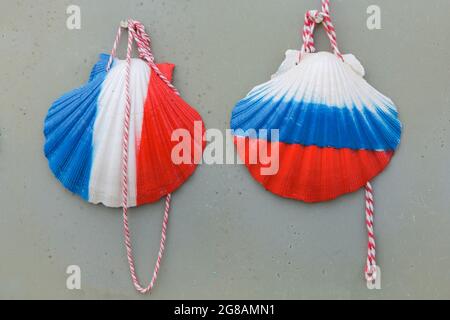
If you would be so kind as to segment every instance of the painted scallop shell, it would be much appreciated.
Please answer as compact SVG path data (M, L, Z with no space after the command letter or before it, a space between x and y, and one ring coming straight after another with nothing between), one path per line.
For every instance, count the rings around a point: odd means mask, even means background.
M288 50L285 60L270 81L254 88L245 98L238 102L232 113L231 126L235 136L235 143L244 147L238 149L252 176L268 190L280 196L310 202L320 202L334 199L344 194L356 191L384 170L389 163L400 142L402 128L395 105L391 100L372 87L363 77L365 72L360 62L352 55L343 55L344 61L333 54L325 52L303 54L301 62L297 63L300 51ZM259 143L263 142L277 145L279 149L279 169L276 174L263 175L262 170L266 165L260 162L253 163L249 161L248 155L255 140ZM272 129L278 129L279 133L276 138L270 134ZM262 129L269 131L261 135Z
M110 207L120 207L122 203L121 179L122 175L122 145L125 109L126 61L115 59L110 70L106 71L110 55L102 54L93 69L88 83L81 87L64 95L52 105L46 118L44 128L45 140L45 154L48 159L51 170L66 188L90 202L96 204L101 203ZM195 162L177 165L172 162L171 153L176 143L171 139L173 131L177 129L186 129L193 137L196 121L203 133L205 129L200 115L169 88L157 74L142 59L132 59L130 81L131 111L128 158L128 205L131 207L154 202L176 190L192 175L196 168ZM174 67L173 64L161 64L157 66L170 81ZM191 157L194 161L194 152L201 150L203 146L194 145Z

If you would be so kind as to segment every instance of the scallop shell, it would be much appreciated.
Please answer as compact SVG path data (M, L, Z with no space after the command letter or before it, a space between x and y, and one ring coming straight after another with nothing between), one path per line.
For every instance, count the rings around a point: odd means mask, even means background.
M122 202L121 180L122 176L122 142L124 118L126 61L115 59L110 70L106 73L106 68L110 55L101 54L98 62L92 70L89 82L83 86L63 96L54 103L49 111L44 124L45 144L45 153L52 171L65 187L88 201L96 204L101 203L110 207L120 207ZM176 190L192 175L196 168L193 160L190 164L175 165L171 158L171 150L176 143L171 140L173 131L177 129L186 129L193 136L196 121L200 122L200 127L204 132L204 126L200 115L170 89L150 67L142 59L133 59L131 65L130 87L131 107L128 159L128 202L131 207L153 202ZM164 64L157 66L171 80L174 65ZM192 149L192 160L195 152L201 152L203 146L197 144Z
M397 110L393 102L375 89L363 79L364 69L360 62L352 55L344 55L344 62L331 53L324 52L304 54L298 64L299 51L289 50L284 61L277 72L270 81L256 87L242 100L236 106L232 114L231 125L237 141L243 143L239 152L254 178L262 184L270 191L281 196L311 202L327 201L347 193L356 191L381 172L389 163L400 142L401 128ZM275 175L263 176L260 171L265 166L260 163L250 163L246 157L252 147L249 142L255 139L262 142L268 141L280 148L279 170ZM279 130L277 137L273 137L270 133L274 128Z

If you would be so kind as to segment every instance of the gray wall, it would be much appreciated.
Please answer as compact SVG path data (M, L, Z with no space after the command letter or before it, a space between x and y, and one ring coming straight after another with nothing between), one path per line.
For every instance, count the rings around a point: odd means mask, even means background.
M448 165L450 158L449 1L335 0L332 9L342 51L354 53L365 65L368 81L397 102L405 128L401 148L387 171L374 181L377 211L376 218L380 263L383 273L383 290L369 291L362 280L366 241L363 212L363 193L359 192L330 203L311 205L282 199L265 192L241 166L201 166L195 175L174 197L167 249L156 291L147 299L254 298L297 299L302 298L450 298L450 214L449 210L450 176ZM1 0L0 39L1 64L0 83L0 298L137 298L129 278L123 243L120 211L88 204L63 189L50 172L42 152L42 123L49 106L54 99L84 82L99 52L109 52L119 20L131 16L144 22L154 39L154 52L159 60L177 63L175 83L185 99L199 110L209 128L227 129L233 104L255 85L267 79L278 66L286 49L301 46L298 34L305 10L319 7L319 0L243 0L65 1L11 1ZM147 280L157 252L162 216L162 203L132 210L131 219L139 273ZM65 286L65 268L73 263L82 267L82 291L68 291ZM66 7L70 4L80 5L82 10L82 29L73 31L66 29ZM368 31L366 9L372 3L382 8L382 30ZM329 50L321 29L318 47Z

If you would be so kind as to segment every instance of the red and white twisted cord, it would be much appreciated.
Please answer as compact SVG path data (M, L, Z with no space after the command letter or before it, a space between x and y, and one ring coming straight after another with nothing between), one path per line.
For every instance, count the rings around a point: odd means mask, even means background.
M322 0L322 7L321 11L314 10L308 11L305 15L305 21L302 34L303 44L300 55L300 60L304 53L314 53L316 50L314 40L314 31L317 24L323 23L326 32L333 50L334 54L342 60L344 59L338 47L336 32L330 16L330 0ZM374 228L374 201L373 190L369 181L365 187L366 217L366 224L368 232L368 255L365 270L365 275L367 282L375 281L377 277L376 252L376 246Z
M368 282L372 282L376 280L377 276L376 253L376 245L374 229L374 198L372 185L369 181L365 188L366 214L366 223L368 234L368 252L367 261L365 269L365 277Z
M178 95L180 95L178 90L173 85L159 69L154 61L155 59L151 50L151 40L149 36L145 31L144 25L138 21L130 19L129 22L129 27L135 39L137 44L140 57L147 62L152 69L166 85L174 91Z
M150 284L146 287L142 286L137 275L135 266L128 215L128 159L129 137L131 110L130 80L131 76L131 68L133 40L135 40L141 48L140 53L145 49L145 45L138 36L134 29L136 22L132 23L130 19L128 22L128 39L126 63L126 74L125 93L126 97L125 112L123 134L122 157L122 198L123 216L124 236L128 262L132 281L137 291L142 294L146 294L152 291L158 276L165 247L171 200L171 194L168 194L166 198L162 228L160 245L157 259ZM121 25L118 30L107 69L109 71L116 53L122 32L121 28L126 26ZM147 48L151 55L149 46Z
M116 57L117 49L122 33L122 26L119 26L116 37L114 43L111 53L106 70L108 72L112 66L113 60Z
M334 53L343 61L343 57L338 47L336 34L335 29L330 16L329 0L322 0L322 11L312 10L308 11L305 15L305 20L304 27L302 32L303 44L301 51L301 55L305 53L313 53L316 51L314 41L314 31L317 24L323 23L325 30L330 41L330 43Z

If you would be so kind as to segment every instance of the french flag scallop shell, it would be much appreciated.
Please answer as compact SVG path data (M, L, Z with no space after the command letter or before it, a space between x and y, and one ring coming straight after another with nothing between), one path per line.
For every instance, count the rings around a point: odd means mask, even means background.
M47 115L44 126L45 142L45 153L52 171L66 188L90 202L96 204L101 203L110 207L122 207L122 157L123 137L126 97L126 61L114 58L111 69L107 70L110 55L102 54L93 68L89 81L81 87L64 95L53 103ZM192 175L196 168L193 151L191 164L174 164L171 158L171 152L176 143L171 138L175 129L186 129L194 136L195 121L200 123L200 129L204 131L203 123L199 114L169 88L153 69L143 59L132 59L130 73L130 87L131 109L128 154L128 206L132 207L154 202L176 190ZM158 69L171 81L174 64L158 64ZM193 149L203 147L194 145Z

